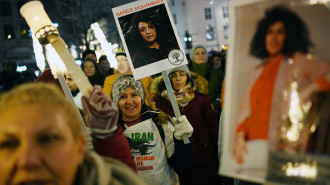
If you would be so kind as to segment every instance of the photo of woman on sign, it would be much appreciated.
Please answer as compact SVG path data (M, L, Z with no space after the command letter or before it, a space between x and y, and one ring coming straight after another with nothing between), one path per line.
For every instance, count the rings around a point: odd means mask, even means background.
M142 11L119 18L120 23L123 30L124 35L133 64L134 68L138 68L168 58L168 54L174 49L179 49L173 29L164 5L163 4Z

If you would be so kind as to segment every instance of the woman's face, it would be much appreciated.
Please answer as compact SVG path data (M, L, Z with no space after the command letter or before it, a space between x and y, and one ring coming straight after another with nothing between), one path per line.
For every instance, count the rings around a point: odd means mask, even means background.
M214 68L220 68L222 64L221 65L221 61L220 57L216 56L214 57L213 57L212 61L214 65Z
M84 72L86 75L86 76L90 77L94 75L95 75L96 71L95 67L93 62L89 61L85 61L84 64Z
M140 22L138 26L139 31L142 37L146 42L151 43L155 41L156 39L156 35L157 37L155 26L153 24L144 22Z
M135 120L140 117L141 112L142 100L140 96L133 88L129 87L124 91L118 102L119 107L125 120Z
M116 57L118 64L118 70L120 74L126 74L130 73L131 70L129 64L127 57L122 55L120 55Z
M174 90L177 91L178 91L186 86L187 82L187 74L185 72L181 71L177 71L175 72L174 72L169 75L171 82L172 85Z
M30 104L26 105L20 105L6 110L0 114L0 185L11 184L11 185L26 184L51 184L72 185L74 180L77 169L83 160L84 150L84 139L82 135L78 140L74 138L73 133L68 122L67 115L59 107L45 104Z
M282 52L284 45L286 37L286 31L283 22L279 21L278 21L271 25L270 25L266 34L265 41L266 50L268 51L270 57L276 56L280 54L282 54Z
M207 62L206 58L207 60L206 52L204 48L197 48L194 52L194 62L197 64L203 64Z

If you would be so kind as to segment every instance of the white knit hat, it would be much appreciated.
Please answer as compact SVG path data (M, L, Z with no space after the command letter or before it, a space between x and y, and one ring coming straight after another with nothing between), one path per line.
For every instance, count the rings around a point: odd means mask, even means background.
M111 95L113 100L115 104L118 104L119 99L128 87L132 87L141 97L143 103L144 100L144 90L142 82L139 80L135 80L133 76L131 75L121 75L114 83L112 89Z
M170 69L167 71L169 75L170 74L177 71L181 71L186 72L189 77L191 77L189 69L187 66L188 65L184 65L174 68Z

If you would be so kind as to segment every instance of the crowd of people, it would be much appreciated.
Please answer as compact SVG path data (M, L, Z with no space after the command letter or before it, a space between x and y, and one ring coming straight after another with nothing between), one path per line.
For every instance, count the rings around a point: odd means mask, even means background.
M49 171L43 172L47 178L20 179L16 182L49 182L58 174L58 182L62 184L69 184L86 181L91 182L98 178L102 179L105 175L110 174L108 181L115 181L124 175L131 176L123 184L129 183L164 184L172 185L177 184L216 184L220 182L217 174L219 162L217 154L218 119L210 98L208 80L199 74L189 70L187 65L169 70L169 75L182 115L177 119L169 103L168 94L161 76L144 78L140 80L134 80L126 54L123 49L119 49L115 55L118 63L118 69L112 70L108 65L96 60L95 52L87 49L83 54L82 70L94 87L90 97L84 97L78 88L70 74L65 75L68 87L71 92L75 105L80 110L81 116L72 110L64 98L59 81L52 78L51 70L47 69L37 79L37 84L28 83L3 93L1 107L9 107L0 111L0 127L7 120L12 119L7 112L27 108L24 113L30 116L25 117L26 123L23 133L17 132L13 133L18 139L14 141L3 139L4 147L10 147L12 142L16 142L15 147L18 152L23 147L28 147L13 160L19 160L42 144L44 148L55 148L46 153L49 157L55 155L55 150L63 150L63 156L57 154L58 158L67 157L69 169L65 169L67 174L61 173L60 166L48 160L46 164L41 163L44 158L38 156L46 149L41 149L33 153L32 157L41 162L34 166L38 170L29 172L27 163L20 171L15 172L13 176L5 176L7 181L14 180L21 172L32 176L49 165ZM82 133L74 131L80 123L77 117L82 116L85 123L91 131L93 149L86 149L84 142L85 138ZM22 142L20 135L30 132L28 123L38 120L33 127L36 127L34 143ZM52 119L47 128L52 128L58 132L50 133L37 124L48 119ZM59 133L68 127L73 131L62 137ZM98 170L99 166L103 165L104 170L94 174L92 170ZM190 143L184 144L183 135L188 136ZM25 124L22 120L14 120L17 126ZM17 98L28 92L29 99ZM61 143L61 141L66 144L62 148L53 143ZM47 144L43 144L40 138L44 135ZM44 114L41 118L33 117L37 114ZM72 148L70 155L64 150ZM122 162L126 168L118 169ZM220 67L222 63L213 65L212 59L212 66ZM98 164L98 160L104 161L103 164ZM140 177L141 182L133 180ZM13 103L13 110L8 106ZM16 167L12 162L12 169ZM54 116L48 116L53 112ZM55 118L57 114L61 118ZM122 170L124 174L119 174ZM205 59L204 63L209 62ZM73 118L69 117L72 113Z
M167 71L174 93L175 98L182 116L177 118L170 103L170 96L161 75L135 80L124 49L119 49L115 56L118 63L118 69L110 68L108 59L103 55L97 60L94 50L86 50L83 54L81 68L94 88L89 97L82 95L69 73L65 75L68 87L71 92L75 104L81 112L79 115L71 103L67 100L57 80L51 78L47 69L38 79L39 83L27 83L11 89L6 87L6 92L0 94L0 184L61 184L65 185L78 184L110 184L191 185L217 184L233 182L218 175L219 163L218 151L219 135L219 120L221 115L223 99L221 95L225 74L226 51L209 53L203 45L195 45L190 51L188 65L174 68ZM258 138L268 138L267 134L259 129L268 130L270 115L254 116L265 112L264 108L270 109L271 96L276 78L276 73L282 61L290 57L302 58L296 52L306 53L310 43L309 39L301 48L288 52L284 41L290 30L283 19L276 19L268 22L262 36L266 43L264 50L254 49L258 46L257 35L252 42L251 53L257 57L268 60L258 70L263 70L260 75L272 75L267 97L260 89L264 88L264 83L260 84L259 81L267 78L256 77L256 81L250 89L250 98L258 99L246 102L252 104L236 131L237 137L233 154L237 163L244 163L242 156L246 148L245 142ZM156 39L156 32L153 24L142 19L139 21L146 24L138 24L140 37L144 38L144 29L155 33L147 47L159 50L161 42ZM85 138L82 132L80 115L90 131L93 149L85 149ZM330 90L325 66L316 83L318 90ZM133 57L137 63L140 54L144 54L142 50ZM281 43L276 47L269 43L277 41ZM188 137L189 143L184 143L183 137ZM272 11L287 11L280 8ZM8 71L12 67L8 63ZM261 22L259 27L265 26ZM12 76L18 75L12 72Z

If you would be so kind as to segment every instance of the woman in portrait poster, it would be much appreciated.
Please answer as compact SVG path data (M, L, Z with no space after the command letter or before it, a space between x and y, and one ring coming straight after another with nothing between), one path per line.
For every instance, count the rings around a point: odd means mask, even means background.
M295 13L289 9L282 6L276 6L267 10L264 18L259 21L257 30L251 42L250 53L254 56L264 61L255 68L251 75L247 95L243 104L240 108L239 124L236 131L235 143L232 156L236 163L241 166L250 167L266 167L266 158L267 158L268 146L272 149L283 149L283 146L278 146L279 134L279 128L283 122L283 113L288 110L283 100L283 90L288 89L289 84L297 83L299 87L298 92L300 104L303 104L309 100L313 93L330 90L330 68L328 64L317 59L308 53L309 48L313 45L309 37L309 32L303 20ZM262 154L261 147L265 152L263 158L256 156ZM261 164L261 161L265 162L265 164Z
M160 20L162 19L159 15L158 17L154 15L156 11L149 12L137 13L132 17L131 24L131 44L134 49L134 53L132 58L133 62L134 68L138 68L164 59L168 58L168 54L174 49L179 49L177 42L170 39L165 38L166 35L170 35L171 37L171 32L170 32L165 35L162 30L168 30L168 28L162 28L162 26L171 26L170 24L166 24L166 20ZM172 36L174 36L173 30L172 32Z

